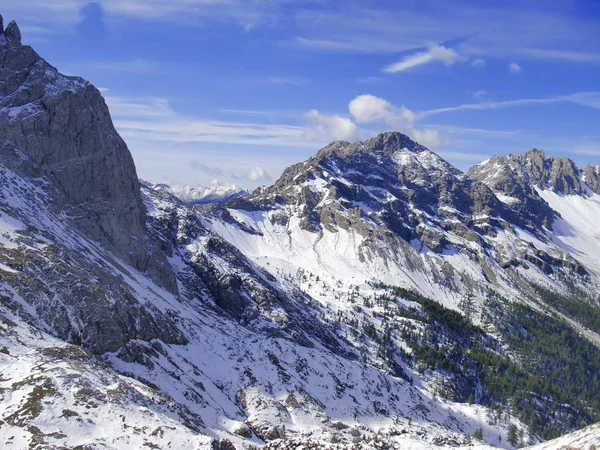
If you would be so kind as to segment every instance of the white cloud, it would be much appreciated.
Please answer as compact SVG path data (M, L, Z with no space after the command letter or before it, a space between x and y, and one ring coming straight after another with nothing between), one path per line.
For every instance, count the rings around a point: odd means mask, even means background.
M404 71L412 68L421 65L437 61L443 62L446 66L450 66L458 62L467 60L466 58L458 54L455 50L439 45L434 45L429 47L426 51L413 54L407 56L402 60L396 63L387 66L382 70L385 72L392 73Z
M480 102L484 100L484 97L487 95L487 91L485 90L479 90L473 93L473 97Z
M475 58L471 63L472 66L475 67L484 67L485 65L485 60L481 58Z
M269 175L262 167L257 166L253 168L248 172L247 177L252 181L271 181L272 179Z
M305 117L312 122L312 126L306 130L305 135L310 140L326 139L335 140L345 140L349 141L353 140L357 137L358 127L348 118L342 117L338 115L330 115L322 114L317 110L314 109L305 114Z
M397 107L386 100L372 95L367 94L358 96L349 103L349 111L359 123L367 123L376 121L382 119L388 123L400 121L410 123L414 122L414 114L408 109L403 106Z
M511 73L520 73L522 70L521 66L519 64L515 63L510 63L508 66L509 69Z
M414 124L417 118L411 110L403 106L398 107L393 105L386 100L372 95L361 95L353 99L349 104L349 111L355 118L358 123L370 123L379 121L383 121L397 131L403 132L423 145L433 148L439 147L443 142L437 130L429 129L422 130L415 128Z
M128 143L133 142L137 145L164 143L186 144L194 143L237 144L286 147L314 147L305 139L305 127L301 126L265 123L209 120L180 114L172 109L167 99L157 98L129 98L113 96L107 96L106 100L117 129Z

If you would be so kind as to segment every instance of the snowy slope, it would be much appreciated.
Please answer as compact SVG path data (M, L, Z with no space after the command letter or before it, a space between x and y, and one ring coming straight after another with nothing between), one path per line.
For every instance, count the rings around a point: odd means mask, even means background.
M526 447L530 450L576 450L596 450L600 444L600 424L596 424L556 439L530 447Z
M94 448L128 449L144 447L190 449L210 449L210 438L199 433L198 427L202 425L201 419L175 403L167 396L134 379L117 374L112 369L77 346L67 344L27 325L4 308L0 308L0 390L2 394L0 414L4 422L0 428L0 444L3 448L20 449L41 445L51 448L83 446Z
M566 195L548 190L537 189L538 194L549 204L551 208L560 213L560 217L553 222L551 236L554 242L583 262L586 267L595 273L596 277L600 277L600 195L588 189L586 196L576 195Z

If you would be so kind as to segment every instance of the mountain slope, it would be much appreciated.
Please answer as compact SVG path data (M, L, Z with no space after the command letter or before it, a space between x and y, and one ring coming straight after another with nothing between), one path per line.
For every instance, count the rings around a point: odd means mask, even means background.
M551 231L548 235L556 244L582 262L587 270L600 277L600 266L598 266L598 234L595 230L600 216L599 201L600 197L597 191L597 169L589 165L581 172L572 160L565 158L546 157L542 151L534 149L522 155L510 155L503 157L494 157L469 169L469 175L488 185L500 199L519 209L531 211L543 211L543 220L538 224Z
M433 153L398 133L386 133L363 143L333 143L306 162L289 168L272 187L255 191L246 201L230 201L228 212L234 220L215 222L215 229L257 261L280 261L281 269L293 275L301 268L314 271L322 270L341 278L374 279L416 290L435 298L446 298L445 304L456 310L463 295L472 295L480 299L494 291L510 298L521 297L524 289L523 282L547 285L564 292L564 278L575 279L588 290L594 289L584 266L539 230L536 219L500 201L486 185L463 174ZM555 214L546 204L544 217L550 220ZM255 232L238 233L244 227Z

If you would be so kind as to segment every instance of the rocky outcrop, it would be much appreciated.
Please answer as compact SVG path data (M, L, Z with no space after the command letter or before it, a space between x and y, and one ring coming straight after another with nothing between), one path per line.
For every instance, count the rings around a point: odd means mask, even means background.
M0 135L4 141L0 143L0 155L15 148L27 158L27 164L36 176L43 176L66 195L70 204L54 203L53 208L64 211L66 217L70 217L76 227L137 269L145 272L167 289L175 292L177 288L175 278L167 263L166 258L147 237L145 221L146 211L140 195L140 187L132 157L126 145L113 126L106 103L97 89L82 78L64 76L39 56L31 47L22 45L19 27L12 21L0 37Z
M519 215L526 218L539 226L550 228L556 214L544 200L538 195L536 188L543 190L549 190L566 195L581 195L583 191L579 176L579 170L570 158L546 156L542 150L533 149L521 155L495 156L469 169L468 175L473 178L485 184L514 210L518 211ZM590 171L590 179L594 179Z
M495 156L484 162L473 167L468 171L469 175L481 181L486 180L486 184L497 186L497 188L491 188L496 192L500 192L506 195L521 194L513 190L516 182L520 190L527 185L541 189L550 189L555 192L567 195L578 195L582 193L581 184L579 180L579 171L574 162L570 158L546 156L543 150L533 149L521 155L510 155L499 157ZM512 180L505 184L508 179Z
M290 166L273 186L255 191L248 199L257 208L270 208L279 205L294 205L302 210L301 227L314 233L324 229L335 232L336 228L353 229L374 243L368 247L376 254L380 251L376 244L376 235L364 221L372 222L378 227L382 226L408 242L415 238L430 249L440 254L447 246L449 242L442 236L446 221L465 221L466 235L471 240L468 230L474 226L471 216L506 216L507 212L487 186L469 178L431 151L399 132L387 132L363 142L350 143L343 141L333 142L304 163Z
M566 195L580 195L582 192L581 184L579 180L579 171L574 163L571 159L564 157L560 157L553 160L552 171L550 176L549 183L553 191L565 194Z
M585 182L590 189L596 193L600 195L600 166L593 166L588 164L583 171Z
M9 22L9 23L4 31L6 37L16 43L20 44L21 42L21 33L19 28L15 21L14 21Z
M499 199L505 203L513 210L517 212L516 218L520 218L533 223L538 227L550 227L556 215L550 207L539 195L535 189L535 185L545 184L544 180L550 175L551 166L547 165L541 157L543 153L537 150L528 151L525 165L519 161L515 161L511 155L499 157L495 156L469 169L468 175L484 184L497 194Z

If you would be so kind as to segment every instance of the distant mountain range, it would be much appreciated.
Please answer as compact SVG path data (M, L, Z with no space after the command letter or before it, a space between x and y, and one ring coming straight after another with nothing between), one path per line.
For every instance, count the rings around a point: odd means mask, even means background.
M200 186L157 184L141 181L144 186L149 188L166 191L183 201L192 204L205 204L216 203L223 204L230 200L240 198L246 197L250 192L231 183L221 184L217 184L209 186Z
M249 193L231 185L209 188L157 185L139 181L131 155L113 125L100 91L81 78L64 76L21 41L18 26L12 21L0 35L0 445L9 448L87 448L270 449L513 448L537 443L542 448L591 442L598 434L596 425L544 445L540 443L600 420L600 234L600 169L591 165L581 170L569 158L553 158L538 150L490 159L464 173L398 131L384 133L363 142L333 142L305 161L288 168L273 185Z

